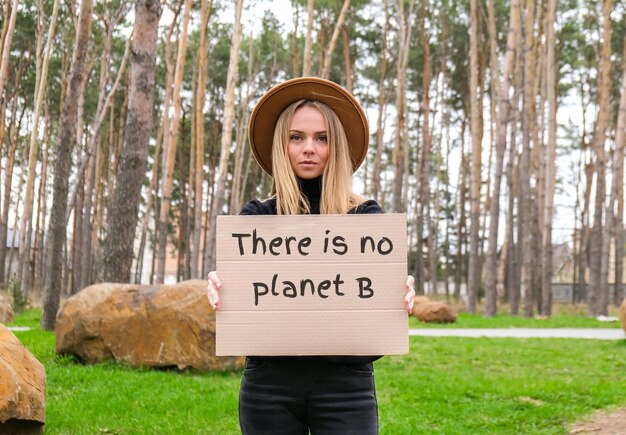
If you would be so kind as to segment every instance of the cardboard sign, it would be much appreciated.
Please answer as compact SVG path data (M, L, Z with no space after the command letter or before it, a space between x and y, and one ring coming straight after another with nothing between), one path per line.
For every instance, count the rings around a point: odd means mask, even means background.
M401 354L408 352L408 317L403 304L407 274L406 214L372 214L366 215L231 216L217 216L217 272L222 284L220 291L220 308L217 313L216 355L368 355Z

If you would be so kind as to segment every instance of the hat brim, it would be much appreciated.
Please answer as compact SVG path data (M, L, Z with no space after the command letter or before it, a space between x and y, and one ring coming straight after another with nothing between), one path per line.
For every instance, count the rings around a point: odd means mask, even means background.
M272 176L272 151L274 130L279 117L283 110L293 103L303 99L322 102L331 108L337 115L345 131L350 151L353 168L353 173L357 170L366 157L369 143L369 129L365 112L356 100L347 90L333 82L324 79L312 77L302 77L286 81L272 88L260 98L251 115L249 123L249 141L255 159L265 172Z

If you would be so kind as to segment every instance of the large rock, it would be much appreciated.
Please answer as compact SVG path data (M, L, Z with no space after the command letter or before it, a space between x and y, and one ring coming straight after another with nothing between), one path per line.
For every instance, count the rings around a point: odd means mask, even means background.
M625 332L626 332L626 299L624 299L621 305L619 313L621 325Z
M428 296L422 295L418 295L414 297L414 305L431 302L431 300Z
M0 295L0 323L12 323L14 314L10 303L7 299Z
M427 301L414 305L412 313L419 321L427 323L451 323L456 321L457 317L456 311L449 305L443 302Z
M191 280L172 285L141 286L137 285L104 283L87 287L66 301L57 317L56 326L56 351L60 354L72 354L85 363L94 363L111 359L125 362L133 366L190 368L201 370L235 368L243 365L243 357L215 357L215 315L206 297L207 283L201 280Z
M45 407L46 375L44 366L28 351L9 329L0 324L0 433L36 433L42 431L45 420Z

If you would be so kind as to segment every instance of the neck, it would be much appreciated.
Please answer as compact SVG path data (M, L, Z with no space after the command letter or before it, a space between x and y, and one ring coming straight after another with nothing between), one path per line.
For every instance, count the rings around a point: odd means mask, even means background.
M311 214L320 214L320 200L321 196L323 176L320 176L312 179L305 179L298 177L297 178L300 190L309 202Z

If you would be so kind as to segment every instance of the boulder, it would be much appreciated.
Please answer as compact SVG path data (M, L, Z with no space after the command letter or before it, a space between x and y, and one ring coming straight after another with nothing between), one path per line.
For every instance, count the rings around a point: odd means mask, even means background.
M443 302L430 301L417 304L413 307L412 313L420 322L429 323L451 323L456 321L457 317L456 311L449 305Z
M625 332L626 332L626 299L624 299L620 307L619 314L621 325Z
M207 282L202 280L191 280L172 285L142 286L138 285L106 283L93 285L84 289L67 300L57 316L56 327L56 351L60 354L72 354L85 363L95 363L110 359L127 363L131 366L192 368L198 370L227 369L242 367L244 357L216 357L215 352L215 314L206 298Z
M10 303L7 299L0 295L0 323L13 323L13 311Z
M419 295L414 297L414 305L431 302L431 299L427 296L421 295Z
M44 366L30 353L7 327L0 325L0 433L42 433L45 420L45 409L46 375Z

